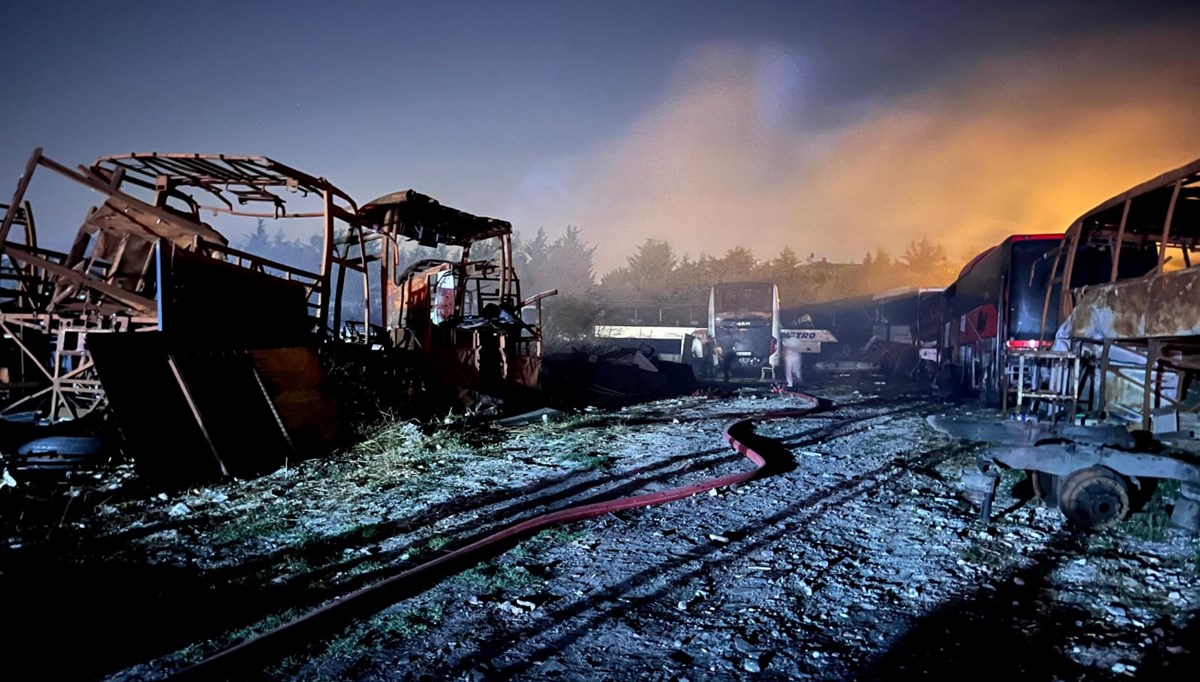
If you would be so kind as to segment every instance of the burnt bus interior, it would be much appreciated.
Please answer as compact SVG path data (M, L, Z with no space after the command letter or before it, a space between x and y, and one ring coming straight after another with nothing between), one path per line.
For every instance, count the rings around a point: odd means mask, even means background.
M1069 280L1074 285L1059 295L1059 320L1071 338L1069 352L1081 357L1083 365L1072 400L1072 409L1106 415L1156 430L1190 422L1200 407L1197 373L1200 366L1200 257L1200 160L1142 184L1106 202L1081 217L1069 228L1056 262L1056 281ZM1090 287L1074 284L1082 277ZM1047 305L1047 320L1054 320Z

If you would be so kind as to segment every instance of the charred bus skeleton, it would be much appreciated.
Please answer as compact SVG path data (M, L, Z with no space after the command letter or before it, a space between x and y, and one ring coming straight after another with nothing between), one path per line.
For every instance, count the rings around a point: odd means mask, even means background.
M512 257L511 224L502 220L477 216L439 204L435 199L411 190L386 195L365 204L359 213L367 229L384 238L380 259L380 278L383 288L381 317L384 343L421 354L430 373L446 384L496 394L509 390L536 389L539 381L541 350L541 300L557 292L549 290L524 299ZM405 266L399 261L401 239L409 239L425 246L459 246L461 256L456 260L424 259ZM494 239L497 259L471 259L472 246Z
M1030 400L1026 411L1034 421L993 424L935 420L935 427L959 437L992 442L995 446L981 457L977 489L983 492L985 514L998 477L997 466L1028 471L1036 494L1048 505L1058 507L1073 523L1090 529L1114 526L1147 501L1160 478L1182 483L1171 517L1178 525L1200 533L1200 315L1200 160L1138 185L1096 207L1072 223L1053 252L1044 289L1038 347L1012 351L1021 363L1018 402L1023 391Z
M340 439L341 421L321 360L349 348L397 347L404 366L420 366L430 381L471 389L501 391L537 386L540 361L540 299L551 292L523 299L512 260L511 224L454 210L411 190L387 195L362 207L331 182L264 157L215 154L132 153L99 158L90 166L67 167L37 150L32 154L10 202L0 206L0 415L18 411L35 422L60 422L106 409L121 426L124 450L150 475L178 480L253 475L329 447ZM38 169L103 197L86 214L67 252L52 251L39 242L27 193ZM314 267L300 267L234 248L213 224L238 217L315 226ZM462 247L461 260L399 264L398 241ZM361 286L361 317L344 320L348 275L355 291ZM471 259L472 244L496 238L498 259ZM175 454L163 456L162 442L176 442Z

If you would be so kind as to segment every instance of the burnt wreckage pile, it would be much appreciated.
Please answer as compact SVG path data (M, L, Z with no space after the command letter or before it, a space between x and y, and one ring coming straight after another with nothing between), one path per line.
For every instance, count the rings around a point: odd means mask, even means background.
M510 223L454 210L410 189L361 205L332 183L260 156L140 153L103 157L89 166L67 167L36 151L31 156L11 202L0 207L0 398L6 454L38 432L31 424L45 424L54 436L21 446L12 468L61 466L96 453L95 439L59 435L106 412L119 429L122 449L146 477L171 482L262 474L295 459L325 453L345 439L346 421L322 360L327 355L350 359L364 367L404 366L408 372L380 370L389 377L402 376L415 390L438 383L499 396L537 387L541 352L541 300L553 291L523 299L512 256ZM39 168L100 194L104 201L89 210L68 253L40 246L28 189ZM321 235L318 267L305 269L234 248L205 218L242 217L305 226ZM458 260L425 259L410 265L399 262L406 239L428 246L461 246ZM497 258L471 259L471 246L485 240L495 241Z

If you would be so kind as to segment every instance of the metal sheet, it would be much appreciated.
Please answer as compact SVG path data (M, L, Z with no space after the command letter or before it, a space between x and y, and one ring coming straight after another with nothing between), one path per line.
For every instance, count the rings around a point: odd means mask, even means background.
M1111 284L1084 288L1079 295L1071 320L1071 337L1094 340L1125 340L1172 337L1200 337L1200 266Z

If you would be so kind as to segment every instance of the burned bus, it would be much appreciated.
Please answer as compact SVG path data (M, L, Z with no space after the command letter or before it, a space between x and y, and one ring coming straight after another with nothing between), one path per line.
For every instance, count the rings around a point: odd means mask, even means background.
M1017 349L1037 349L1052 344L1053 333L1043 335L1042 324L1043 308L1055 253L1062 240L1062 234L1013 235L972 259L963 269L956 280L945 292L944 362L961 367L964 387L990 402L998 402L1005 391L1007 362L1010 352Z
M1037 418L1020 423L938 418L929 422L941 431L965 439L990 442L993 447L978 456L979 471L970 486L979 493L982 514L986 519L1002 467L1027 471L1035 494L1049 507L1058 507L1075 526L1097 530L1118 524L1149 501L1159 479L1178 481L1180 491L1171 512L1171 522L1200 534L1200 438L1200 304L1200 159L1140 184L1104 202L1076 220L1036 264L1031 282L1042 281L1042 290L1030 294L1043 302L1036 309L1037 348L1008 348L1008 365L1018 370L1007 379L1017 401L1006 407Z
M710 291L708 331L721 355L721 363L733 370L747 370L777 367L779 360L779 341L780 320L778 287L772 283L754 282L716 283Z
M977 256L965 266L954 283L946 289L945 298L942 363L960 372L964 389L1006 409L1021 383L1021 358L1028 360L1048 352L1054 343L1059 322L1063 275L1059 262L1064 243L1062 234L1013 235ZM1067 275L1072 289L1106 281L1113 266L1113 256L1107 245L1085 244L1073 248L1073 271ZM1136 247L1124 248L1118 269L1121 277L1139 276L1154 267L1155 252Z

